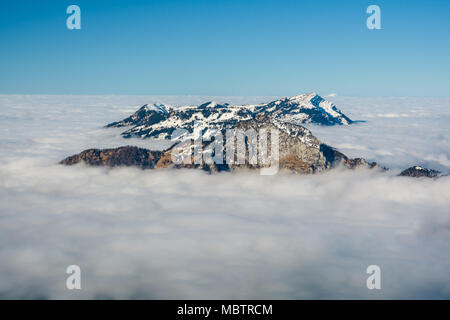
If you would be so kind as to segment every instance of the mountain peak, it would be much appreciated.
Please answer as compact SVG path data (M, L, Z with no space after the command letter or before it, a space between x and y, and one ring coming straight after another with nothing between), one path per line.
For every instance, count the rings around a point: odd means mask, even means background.
M296 101L305 101L303 100L309 101L313 99L320 99L325 100L325 99L315 92L311 92L309 93L297 95L290 97L286 98L289 100Z
M333 125L337 124L342 125L347 125L353 122L346 116L332 103L324 99L315 92L309 92L311 93L302 94L290 97L286 97L272 102L266 105L259 107L259 110L264 110L264 112L273 114L280 119L288 122L313 123L324 125Z
M155 103L151 104L146 104L140 108L143 109L147 111L154 112L159 112L168 113L167 108L164 104L160 103Z
M218 104L218 103L214 101L209 101L207 102L206 102L198 106L198 108L213 108L219 105Z
M308 99L309 99L313 98L317 96L321 97L315 92L311 92L309 93L296 95L289 97L285 98L288 100Z
M215 101L208 101L198 106L199 109L206 109L211 108L209 109L216 108L228 107L229 105L228 103L222 104L220 104Z

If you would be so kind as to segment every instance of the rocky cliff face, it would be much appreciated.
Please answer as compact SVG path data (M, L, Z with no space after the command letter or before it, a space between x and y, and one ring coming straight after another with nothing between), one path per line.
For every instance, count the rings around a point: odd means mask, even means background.
M311 173L323 171L339 164L344 164L347 159L343 154L324 144L307 129L299 124L289 123L278 120L266 114L260 114L254 118L240 122L234 127L239 130L246 132L253 130L260 133L263 129L267 132L277 131L279 135L279 169L286 170L296 173ZM267 142L268 148L267 152L271 156L271 138ZM250 146L247 140L246 145L246 152L249 153ZM260 163L257 168L264 167ZM273 162L273 159L269 157L269 161Z

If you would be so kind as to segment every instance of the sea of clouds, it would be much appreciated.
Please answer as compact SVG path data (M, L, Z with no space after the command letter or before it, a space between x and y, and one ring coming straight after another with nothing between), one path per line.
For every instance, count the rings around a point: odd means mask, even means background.
M263 298L267 299L386 298L450 298L450 176L439 179L417 179L394 176L402 169L415 164L422 164L448 173L450 169L450 99L400 98L362 98L330 97L351 119L367 120L348 127L328 127L308 126L317 137L351 156L362 156L393 169L384 173L369 170L343 171L338 170L313 176L282 175L262 176L252 173L210 175L196 170L143 171L135 168L91 168L84 166L63 167L56 163L63 158L91 147L111 147L130 144L163 149L163 144L141 140L123 140L118 129L103 129L104 124L125 118L144 103L163 102L174 105L195 104L214 99L210 97L50 96L0 95L0 298ZM82 290L66 290L66 267L75 264L82 269ZM381 290L368 290L366 268L373 263L381 268ZM254 103L270 101L274 97L214 97L217 102Z

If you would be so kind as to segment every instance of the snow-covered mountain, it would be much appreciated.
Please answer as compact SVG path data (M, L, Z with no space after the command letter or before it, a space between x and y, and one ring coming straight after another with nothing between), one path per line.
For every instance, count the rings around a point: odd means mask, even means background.
M82 162L97 166L136 166L146 169L160 169L169 167L180 168L199 168L212 172L245 169L259 169L268 167L267 161L254 156L268 153L269 148L262 149L263 144L251 132L270 132L271 147L274 139L278 147L276 161L280 170L303 174L320 172L340 166L351 169L362 167L373 169L388 170L374 162L368 162L363 158L351 158L321 141L301 124L306 123L315 123L323 125L347 125L353 122L331 103L314 93L276 100L266 104L243 106L232 106L228 104L219 104L212 101L196 106L186 106L174 108L160 104L145 105L132 115L122 121L109 124L108 127L130 127L122 134L126 137L137 136L144 138L169 138L175 129L187 129L191 134L183 133L180 140L174 140L173 145L162 151L154 151L131 146L124 146L112 149L89 149L61 160L60 164L71 165ZM235 129L235 132L248 133L242 140L244 148L243 161L233 161L239 157L238 150L233 147L228 151L227 129ZM440 172L416 166L404 171L399 175L417 177L438 177ZM200 132L205 139L192 143ZM272 132L277 132L276 136L272 139ZM218 130L220 138L216 141ZM235 136L231 136L233 144Z
M234 126L241 121L252 119L259 115L267 115L278 122L282 122L298 124L311 123L323 125L347 125L353 122L346 116L333 104L314 93L309 93L273 101L265 104L234 106L227 104L219 104L213 101L207 102L198 106L190 106L172 107L161 104L144 105L131 116L121 121L108 124L107 127L123 127L132 126L123 133L124 137L137 136L143 138L169 138L172 132L178 128L183 128L192 132L195 124L203 129L222 129Z

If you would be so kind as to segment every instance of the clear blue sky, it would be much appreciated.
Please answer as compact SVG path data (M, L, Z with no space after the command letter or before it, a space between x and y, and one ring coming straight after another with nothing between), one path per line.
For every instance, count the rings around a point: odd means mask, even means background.
M334 92L340 95L366 96L450 96L450 0L328 1L291 1L241 0L237 1L193 0L174 1L112 0L60 0L48 1L0 0L0 93L61 94L122 94L141 95L162 94L185 95L290 95L312 91L325 95ZM81 7L82 30L68 30L66 26L66 9L72 3ZM382 30L367 30L366 25L366 8L371 4L380 5Z

